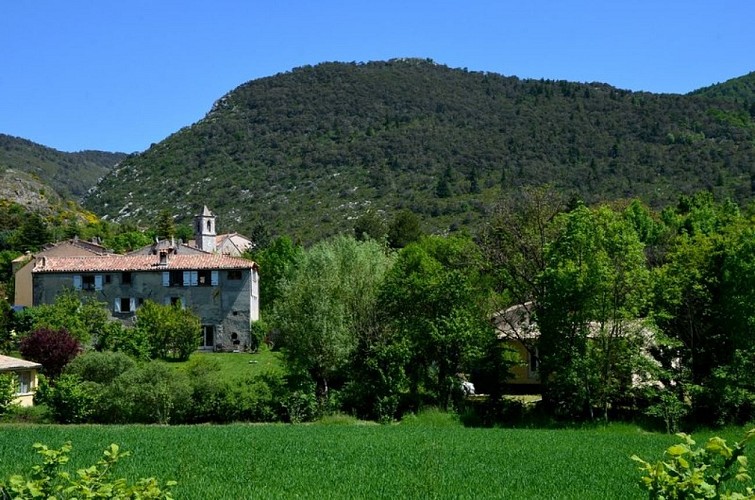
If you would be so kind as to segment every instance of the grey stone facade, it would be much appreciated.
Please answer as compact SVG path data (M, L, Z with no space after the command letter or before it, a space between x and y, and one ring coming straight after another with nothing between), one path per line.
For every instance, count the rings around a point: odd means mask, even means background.
M48 258L39 260L32 272L34 305L53 303L57 295L66 289L72 289L107 304L111 315L127 323L133 322L136 310L144 301L149 300L162 304L177 303L195 312L201 319L203 327L201 349L230 350L243 350L251 345L250 328L252 322L259 319L259 274L256 264L244 259L214 254L192 255L163 255L115 256Z

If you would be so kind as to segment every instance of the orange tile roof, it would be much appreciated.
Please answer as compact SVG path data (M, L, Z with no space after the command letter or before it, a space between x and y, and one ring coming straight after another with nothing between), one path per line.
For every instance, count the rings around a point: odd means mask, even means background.
M33 273L62 272L105 272L138 271L189 270L212 269L250 269L256 267L255 263L246 259L218 254L198 254L194 255L172 255L168 257L167 265L160 265L158 255L112 255L77 257L46 257L37 259L36 264L32 271Z

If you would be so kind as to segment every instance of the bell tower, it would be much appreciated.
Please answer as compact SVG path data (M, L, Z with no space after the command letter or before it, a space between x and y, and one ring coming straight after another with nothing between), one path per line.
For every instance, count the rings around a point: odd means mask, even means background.
M195 239L197 248L207 252L216 252L216 233L215 220L216 218L205 204L201 213L195 216Z

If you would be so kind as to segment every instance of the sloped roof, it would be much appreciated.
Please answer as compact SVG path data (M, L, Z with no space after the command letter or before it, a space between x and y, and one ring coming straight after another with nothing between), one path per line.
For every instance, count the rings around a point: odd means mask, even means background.
M172 251L173 254L208 254L212 252L205 252L190 244L181 242L177 243L165 239L159 241L124 254L127 256L142 255L157 255L160 250L165 250Z
M203 217L214 217L214 216L207 206L205 205L204 204L203 209L200 215Z
M38 363L21 359L3 355L0 355L0 372L15 370L20 369L25 369L40 368L43 366Z
M32 273L79 272L108 272L141 271L190 270L249 269L256 267L256 263L246 259L218 254L203 253L190 255L169 255L166 264L160 264L158 255L112 255L81 257L46 257L38 259Z
M498 339L503 340L508 339L512 340L529 341L539 338L540 334L539 327L532 317L532 313L535 307L535 303L531 301L524 304L518 304L497 312L493 316L491 320L495 328ZM655 331L641 319L632 319L622 323L623 327L620 333L625 335L629 332L639 333L647 343L653 343L655 338ZM595 321L589 321L587 325L587 337L596 339L605 328L610 329L612 323L605 324Z
M509 338L514 339L534 339L538 338L540 333L537 325L532 319L531 312L535 305L532 301L522 304L518 304L501 311L496 312L491 319L495 327L498 338L503 339Z

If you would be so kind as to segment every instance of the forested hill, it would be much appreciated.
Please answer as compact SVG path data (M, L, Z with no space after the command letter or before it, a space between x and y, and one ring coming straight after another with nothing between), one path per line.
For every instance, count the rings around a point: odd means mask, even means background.
M751 114L755 114L755 82L755 71L741 77L735 78L723 83L714 85L693 91L690 95L700 95L715 98L721 98L731 100L741 104L744 110Z
M679 194L706 189L744 201L751 199L755 183L755 119L739 101L703 95L664 95L624 91L605 84L529 80L450 68L425 60L412 59L365 63L326 63L248 82L219 99L204 119L178 132L143 153L126 158L85 200L86 207L109 218L147 221L162 208L186 218L203 203L216 210L224 227L246 232L261 223L274 233L287 233L307 241L350 228L354 219L369 210L384 210L389 214L406 207L421 215L427 230L442 231L475 224L503 190L515 190L525 184L551 183L588 201L638 196L655 206L675 201Z
M96 184L99 178L103 176L121 160L127 156L122 153L113 153L97 151L84 151L73 153L63 152L37 144L28 140L7 135L0 133L0 170L4 171L10 169L33 175L41 182L47 185L60 195L66 198L81 198L87 190Z

